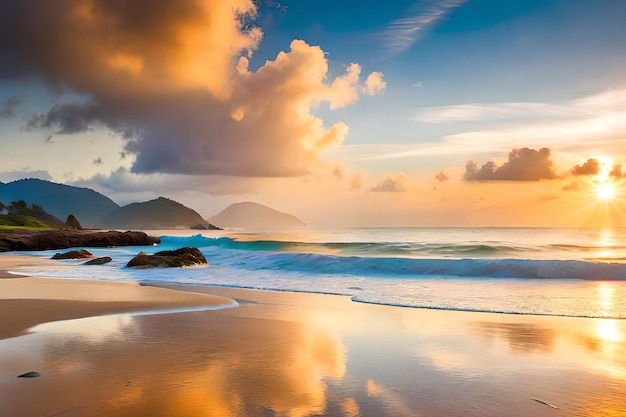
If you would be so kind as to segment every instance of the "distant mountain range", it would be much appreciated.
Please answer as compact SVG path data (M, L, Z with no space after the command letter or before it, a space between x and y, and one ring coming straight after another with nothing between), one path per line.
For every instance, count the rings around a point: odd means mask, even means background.
M106 196L91 189L65 185L38 179L23 179L7 183L0 182L0 202L7 207L12 203L22 201L27 205L35 205L63 222L71 215L75 216L84 228L120 229L128 230L181 229L255 228L305 227L303 222L294 216L257 203L247 202L233 204L221 212L206 220L197 212L175 201L162 197L146 202L134 203L121 207Z
M60 184L38 179L23 179L7 183L0 183L0 201L6 205L21 200L30 205L34 204L43 207L45 211L64 221L71 214L77 217L84 227L92 227L105 215L120 207L109 198L91 189L71 186Z
M223 228L269 228L300 227L307 225L296 217L290 214L284 213L263 205L251 202L234 203L219 213L208 219L209 222Z
M191 229L218 229L206 221L194 210L172 200L162 197L157 198L157 199L141 203L133 203L116 209L105 216L96 224L96 227L108 229L141 229L145 230L152 229Z

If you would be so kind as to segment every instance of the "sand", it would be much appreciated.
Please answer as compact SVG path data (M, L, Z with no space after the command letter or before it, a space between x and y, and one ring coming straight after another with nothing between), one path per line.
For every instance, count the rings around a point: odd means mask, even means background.
M176 291L153 287L141 286L135 283L126 283L87 281L45 278L21 277L7 272L18 266L31 266L35 264L41 268L52 267L59 267L58 263L42 259L17 255L1 255L0 261L0 315L3 319L0 323L0 339L21 334L31 327L39 323L116 313L189 308L216 308L236 305L234 300L213 295Z
M193 286L143 287L126 284L26 278L0 279L0 312L4 339L0 340L0 416L41 416L343 416L626 416L626 321L525 316L412 309L354 303L347 297ZM128 311L231 304L236 299L238 306L224 309L157 314L135 314ZM10 269L25 259L0 256L0 269ZM38 371L41 377L28 379L15 377L27 371Z

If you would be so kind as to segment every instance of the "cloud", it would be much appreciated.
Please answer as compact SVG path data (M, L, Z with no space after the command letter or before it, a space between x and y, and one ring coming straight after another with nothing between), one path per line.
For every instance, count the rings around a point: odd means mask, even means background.
M102 158L98 157L99 158L94 159L93 163L97 165L102 165L103 163Z
M52 181L53 179L49 172L44 170L34 170L28 168L21 170L0 172L0 181L5 182L10 182L21 179L28 178L32 178L45 180Z
M538 103L502 103L474 104L425 108L418 110L413 119L420 122L473 121L485 122L477 129L448 135L431 142L342 145L327 152L328 157L351 161L374 161L423 157L477 154L494 154L523 145L533 148L540 148L548 144L553 152L570 156L569 164L574 164L579 159L594 155L613 155L626 153L626 142L623 135L626 130L626 89L606 91L577 99L549 105Z
M581 165L577 165L572 169L572 173L577 176L594 175L598 174L600 171L600 165L601 165L599 160L595 158L591 158Z
M435 179L436 179L440 182L445 182L449 180L449 176L447 176L442 170L435 175Z
M365 170L361 170L355 174L350 180L350 188L354 190L360 189L363 188L365 180Z
M407 12L408 16L397 19L388 24L385 31L380 36L390 55L396 55L406 51L414 44L422 39L427 33L427 31L435 26L443 20L455 9L464 4L468 0L420 0Z
M621 178L622 176L621 164L615 164L611 166L609 164L604 158L590 158L581 165L577 165L572 168L571 171L575 176L582 176L599 175L606 177Z
M417 108L412 119L419 122L437 124L455 122L492 122L534 120L561 118L571 119L585 115L584 108L573 111L571 107L563 104L551 104L528 102L504 103L471 103L455 105Z
M8 99L0 109L0 118L4 118L11 117L15 116L17 108L22 104L22 98L15 96L13 96Z
M375 186L371 188L371 191L376 192L407 192L409 183L409 178L406 174L402 173L396 173L391 176Z
M501 166L497 166L494 161L489 161L480 167L475 161L468 161L466 165L466 171L464 175L464 180L469 181L535 181L543 179L554 179L558 178L554 170L552 161L550 158L550 149L544 148L538 150L527 148L514 149L509 154L508 161Z
M572 182L562 187L562 190L567 191L576 191L580 189L581 187L579 182L575 181Z
M623 174L622 173L621 164L616 164L611 168L613 169L609 172L609 176L616 178L621 178Z
M51 135L80 133L99 127L113 130L126 140L124 155L133 156L132 171L136 173L206 174L240 176L296 176L315 170L320 152L341 143L349 129L341 120L329 126L311 112L324 102L333 110L355 103L361 96L377 94L386 88L380 72L373 72L363 78L359 64L350 64L343 75L328 80L328 64L324 51L301 40L292 41L290 47L256 70L249 69L249 59L260 43L263 33L255 24L256 6L249 0L189 0L137 1L71 0L58 4L26 0L0 7L0 79L12 81L24 78L41 79L54 91L67 92L47 111L29 118L28 127L49 130Z

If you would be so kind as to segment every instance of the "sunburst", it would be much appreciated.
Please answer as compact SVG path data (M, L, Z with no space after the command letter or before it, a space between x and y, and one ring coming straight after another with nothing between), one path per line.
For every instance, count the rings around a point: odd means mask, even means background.
M596 198L600 201L609 202L615 198L616 192L614 184L606 182L607 183L602 183L597 185L595 190L596 194Z

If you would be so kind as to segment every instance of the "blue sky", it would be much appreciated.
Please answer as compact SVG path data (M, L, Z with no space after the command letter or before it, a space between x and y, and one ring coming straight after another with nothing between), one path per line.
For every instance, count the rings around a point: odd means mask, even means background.
M565 225L580 217L580 207L600 181L610 181L619 192L625 145L623 116L626 111L626 2L615 0L466 0L368 2L346 1L284 2L257 0L163 2L159 9L140 1L127 5L91 0L64 0L56 10L29 0L23 2L0 0L0 64L0 145L0 182L31 176L97 189L121 204L166 195L210 216L232 202L253 200L293 213L316 225ZM600 170L583 175L571 173L591 159L612 176L599 178ZM489 171L478 180L467 169L468 160ZM620 210L610 216L612 225L623 221ZM600 215L593 212L587 224L598 224ZM333 196L322 206L319 196ZM565 211L571 212L571 219L555 214Z

